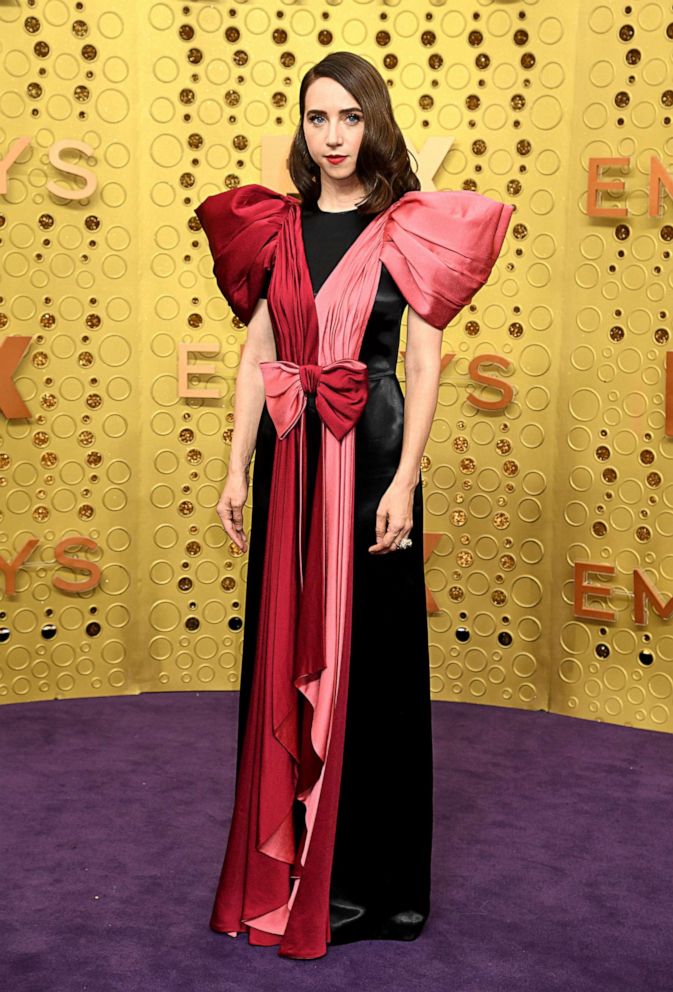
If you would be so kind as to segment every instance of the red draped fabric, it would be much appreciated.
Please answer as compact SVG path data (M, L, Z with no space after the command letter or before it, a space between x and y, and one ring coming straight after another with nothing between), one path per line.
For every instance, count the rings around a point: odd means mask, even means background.
M195 211L208 237L218 286L236 315L247 324L259 297L266 269L273 270L267 299L276 342L277 360L262 363L267 406L278 434L273 469L255 666L229 838L210 922L213 929L233 935L246 931L251 944L278 944L281 957L314 958L325 954L330 937L329 892L344 744L352 612L352 553L355 426L368 398L367 368L357 358L384 263L411 307L435 327L444 328L488 278L502 245L513 208L472 191L408 192L366 226L314 297L304 250L299 202L255 183L208 197ZM315 393L322 434L311 519L305 520L306 464L304 413L307 393ZM292 810L297 800L304 804L304 828L296 837Z

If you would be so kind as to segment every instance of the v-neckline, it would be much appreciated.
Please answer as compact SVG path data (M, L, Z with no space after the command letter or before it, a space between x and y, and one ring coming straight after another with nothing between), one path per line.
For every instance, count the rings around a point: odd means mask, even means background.
M378 213L369 224L366 225L363 229L356 237L323 282L318 291L313 293L314 302L316 302L319 296L332 278L337 276L341 268L349 257L351 252L355 251L359 246L360 241L369 230L372 225L380 221L399 201L399 199L390 204L385 210ZM302 218L301 213L301 205L297 204L298 216L299 236L301 243L304 262L309 281L311 282L310 272L303 234Z

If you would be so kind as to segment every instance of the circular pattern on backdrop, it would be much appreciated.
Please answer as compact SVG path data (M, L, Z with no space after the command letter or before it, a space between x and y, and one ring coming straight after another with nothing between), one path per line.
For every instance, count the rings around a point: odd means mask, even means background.
M262 3L250 3L232 13L214 5L177 9L164 1L151 4L143 21L148 64L157 89L146 100L145 141L156 174L137 218L130 213L133 185L122 181L133 159L129 140L138 112L129 96L128 23L112 8L71 22L65 2L53 0L21 26L32 46L31 18L43 19L37 43L49 40L56 83L45 98L32 83L0 95L1 116L11 121L34 109L36 126L25 156L30 171L10 177L8 206L31 198L41 213L6 225L7 327L35 327L33 346L14 381L36 417L30 423L8 422L0 449L3 549L18 548L42 526L51 528L17 579L19 605L12 614L13 642L4 699L133 690L132 638L145 628L158 687L237 687L247 559L233 548L214 511L227 472L236 374L245 337L213 281L212 262L191 210L207 194L267 175L260 134L275 142L297 125L291 82L339 40L371 57L386 79L400 124L420 155L427 138L449 133L454 141L423 188L473 188L518 207L490 283L457 318L445 350L457 355L443 371L438 404L423 464L426 529L441 536L425 565L437 610L430 618L432 691L441 696L534 707L548 695L547 677L562 712L662 727L670 717L671 683L655 666L673 655L662 635L649 644L654 661L644 664L640 636L622 626L600 636L595 622L568 619L573 599L567 568L572 560L618 562L627 586L630 570L646 562L655 583L673 570L656 548L673 530L659 462L672 456L664 437L663 363L670 320L666 297L670 224L646 214L650 155L670 155L667 59L662 5L651 1L622 12L600 0L583 11L576 64L569 57L575 40L573 13L535 3L470 12L435 1L422 17L411 3L395 0L382 22L372 3L329 3L325 20L309 7L288 6L279 22ZM70 203L43 193L50 174L46 153L74 112L80 112L98 165L99 188L79 216ZM603 204L628 207L626 219L587 218L585 194L566 204L568 146L585 169L591 156L630 155L631 168L605 174L624 179L625 192L602 195ZM71 552L102 567L100 586L64 606L51 585L54 545L70 533L95 534L99 550ZM176 390L177 342L217 342L214 376L190 376L190 385L218 388L220 400L181 399ZM10 77L24 81L32 64L24 38L2 52ZM560 659L549 675L528 650L540 638L556 638ZM489 353L507 357L512 367L478 366L501 386L472 382L471 359ZM80 83L89 43L95 47L103 85L93 93ZM562 96L572 66L583 84L572 106ZM480 401L498 399L506 382L515 397L500 410L481 409ZM557 595L563 597L566 620L550 627ZM453 638L457 625L472 633L467 649ZM77 55L62 44L73 32L83 43ZM18 650L39 640L32 663ZM85 574L61 567L59 574L81 582ZM39 250L44 266L29 261Z

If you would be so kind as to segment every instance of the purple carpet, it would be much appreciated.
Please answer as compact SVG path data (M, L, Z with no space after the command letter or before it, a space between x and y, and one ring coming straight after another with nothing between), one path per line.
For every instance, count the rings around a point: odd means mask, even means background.
M432 909L423 934L415 942L371 941L331 947L325 957L310 961L281 960L275 948L251 947L243 935L235 939L208 929L211 904L223 855L232 800L238 692L154 694L5 705L0 707L1 812L0 989L10 992L263 992L267 990L379 992L672 992L673 984L673 735L534 712L447 702L433 702L435 798Z

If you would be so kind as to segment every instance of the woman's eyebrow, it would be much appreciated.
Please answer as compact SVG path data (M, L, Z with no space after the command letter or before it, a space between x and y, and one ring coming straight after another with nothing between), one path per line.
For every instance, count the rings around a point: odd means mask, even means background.
M346 113L355 111L362 112L360 107L353 107L349 108L346 108L339 111L339 113ZM321 110L316 108L312 108L308 110L307 109L307 113L317 113L326 114L325 110Z

